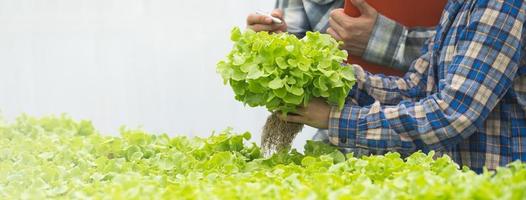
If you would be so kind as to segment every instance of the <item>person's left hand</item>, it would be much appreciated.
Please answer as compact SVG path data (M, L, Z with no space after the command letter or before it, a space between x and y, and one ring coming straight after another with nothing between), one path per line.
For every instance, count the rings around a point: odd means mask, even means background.
M315 98L305 107L298 108L298 111L295 113L288 113L287 116L283 116L280 112L278 115L283 121L304 124L316 128L324 129L328 129L330 110L331 112L331 106L323 99L319 98Z

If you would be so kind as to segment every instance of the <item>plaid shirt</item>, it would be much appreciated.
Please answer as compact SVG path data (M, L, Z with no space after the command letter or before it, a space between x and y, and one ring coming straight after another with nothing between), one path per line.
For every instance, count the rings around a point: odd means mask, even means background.
M524 25L526 17L526 4L524 0L449 0L435 35L424 48L422 56L414 61L405 77L386 77L365 72L361 67L355 66L357 84L349 95L349 100L343 110L332 108L329 125L329 139L331 143L358 154L382 154L389 151L401 152L404 156L421 149L425 152L432 150L448 155L459 164L467 166L480 173L484 166L491 170L516 160L526 161L526 29Z
M434 33L434 29L428 28L407 28L399 24L393 22L389 19L379 14L379 16L373 30L372 36L364 53L363 58L369 62L376 63L406 71L413 60L417 59L421 54L421 49L427 39L431 37ZM329 15L332 10L338 8L342 8L344 4L344 0L277 0L276 7L283 10L285 20L288 26L288 32L295 34L299 37L303 37L307 31L315 31L325 33L329 25Z

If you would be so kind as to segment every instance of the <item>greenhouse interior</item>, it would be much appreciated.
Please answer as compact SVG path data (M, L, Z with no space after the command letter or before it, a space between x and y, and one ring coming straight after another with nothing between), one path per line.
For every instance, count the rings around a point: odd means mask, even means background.
M266 199L328 199L332 200L429 199L526 200L526 0L268 0L182 1L156 0L0 0L0 199Z

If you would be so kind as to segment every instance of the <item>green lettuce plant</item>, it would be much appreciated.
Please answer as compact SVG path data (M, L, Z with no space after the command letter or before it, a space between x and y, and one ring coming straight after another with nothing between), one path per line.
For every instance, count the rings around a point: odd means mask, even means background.
M231 39L234 43L234 47L227 57L217 64L217 70L221 75L225 83L229 83L235 94L235 99L252 107L264 106L271 111L294 112L298 106L305 105L314 97L326 98L329 103L343 107L345 99L355 80L352 68L344 62L347 57L347 52L339 49L339 43L328 35L315 32L308 32L304 38L300 39L291 34L285 33L271 34L267 32L255 32L249 29L243 32L237 27L231 31Z

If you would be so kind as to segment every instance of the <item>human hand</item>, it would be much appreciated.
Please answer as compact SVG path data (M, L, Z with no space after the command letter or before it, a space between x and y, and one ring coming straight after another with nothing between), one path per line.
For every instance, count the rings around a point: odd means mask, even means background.
M357 17L351 17L344 13L344 9L336 9L331 12L329 20L330 26L326 32L339 41L345 42L341 48L348 51L351 55L362 56L365 51L377 19L379 15L377 11L363 0L351 0L354 6L361 12L361 16Z
M276 9L272 11L271 16L278 18L283 22L280 24L273 23L272 19L269 17L255 13L251 14L247 17L247 28L249 28L257 32L262 31L275 32L280 33L278 32L283 32L287 30L287 26L283 18L283 13L280 9Z
M310 101L306 107L297 108L299 110L295 113L290 113L285 116L280 113L278 115L281 120L288 122L303 124L313 127L322 129L326 129L328 128L330 112L332 107L323 99L319 98L315 98Z

